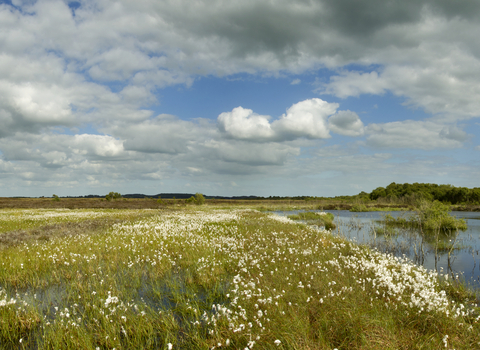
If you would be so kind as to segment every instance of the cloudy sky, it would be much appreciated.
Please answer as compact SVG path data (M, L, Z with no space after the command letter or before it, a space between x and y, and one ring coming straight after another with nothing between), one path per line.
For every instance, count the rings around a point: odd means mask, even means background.
M480 187L480 2L476 0L178 0L79 0L9 0L0 2L0 196L34 196L103 194L113 191L124 193L200 192L211 195L298 195L329 196L355 194L394 182L426 182L471 187Z

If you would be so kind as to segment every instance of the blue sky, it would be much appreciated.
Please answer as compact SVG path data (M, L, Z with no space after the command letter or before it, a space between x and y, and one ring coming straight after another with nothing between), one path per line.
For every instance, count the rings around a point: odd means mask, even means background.
M312 196L350 195L392 183L423 182L478 188L480 169L480 45L476 36L480 28L480 2L472 0L452 3L448 1L339 0L207 1L107 1L16 0L0 2L0 196L33 196L105 194L109 192L132 193L202 192L209 195Z

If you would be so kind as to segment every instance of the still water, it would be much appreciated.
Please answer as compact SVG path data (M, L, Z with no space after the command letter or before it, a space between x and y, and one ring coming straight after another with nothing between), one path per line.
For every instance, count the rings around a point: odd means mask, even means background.
M450 252L450 257L448 250L435 250L435 238L431 235L422 235L419 230L405 229L385 229L381 222L385 214L389 214L394 217L411 215L411 212L351 212L343 210L326 210L326 212L332 213L335 217L334 223L338 226L331 232L335 235L344 237L359 244L364 244L383 252L391 253L397 256L406 256L417 264L442 273L449 273L452 277L457 276L476 289L480 291L480 212L451 212L452 215L466 220L468 227L466 231L459 231L458 235L452 234L448 235L444 234L439 234L439 241L453 248ZM298 210L289 212L276 212L276 214L285 215L297 214Z

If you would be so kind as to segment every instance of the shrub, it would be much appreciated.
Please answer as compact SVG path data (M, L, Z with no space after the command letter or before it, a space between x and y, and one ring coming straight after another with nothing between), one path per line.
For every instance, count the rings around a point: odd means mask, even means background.
M464 219L458 219L450 215L450 208L449 206L438 201L431 202L423 200L418 202L415 211L415 213L408 218L402 217L394 218L390 215L385 215L384 219L386 224L390 226L422 228L427 231L441 230L450 232L459 230L464 231L467 229L467 225Z
M200 205L206 204L205 203L205 199L203 195L202 194L197 192L195 195L195 204Z
M204 196L200 193L197 192L195 195L185 200L185 203L190 204L202 205L205 204L205 200Z
M363 204L355 204L355 206L354 204L350 210L352 212L365 212L370 210Z
M110 193L106 195L105 199L108 201L113 200L111 199L115 200L121 198L122 198L121 194L117 192L110 192Z

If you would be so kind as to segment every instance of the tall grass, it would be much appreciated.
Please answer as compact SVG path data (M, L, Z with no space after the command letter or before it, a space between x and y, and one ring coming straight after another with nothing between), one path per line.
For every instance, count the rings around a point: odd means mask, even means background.
M306 222L311 225L323 226L328 230L334 229L336 226L334 222L333 223L334 217L333 213L319 212L314 212L309 211L305 212L299 212L298 214L288 215L287 217L292 220L301 220Z
M455 233L459 230L463 231L467 230L467 225L465 219L459 219L450 215L450 207L438 201L432 202L423 201L418 203L413 214L411 214L394 218L389 214L385 215L385 224L391 226L417 228L421 229L429 233L439 230L446 232L451 232Z
M116 224L105 232L85 233L11 246L0 250L0 345L6 349L32 348L47 349L208 349L219 348L242 349L383 349L416 348L433 349L446 348L467 349L480 347L480 318L469 301L470 293L459 293L455 283L406 261L376 252L306 226L295 224L289 219L271 216L250 210L208 210L201 211L178 211Z

